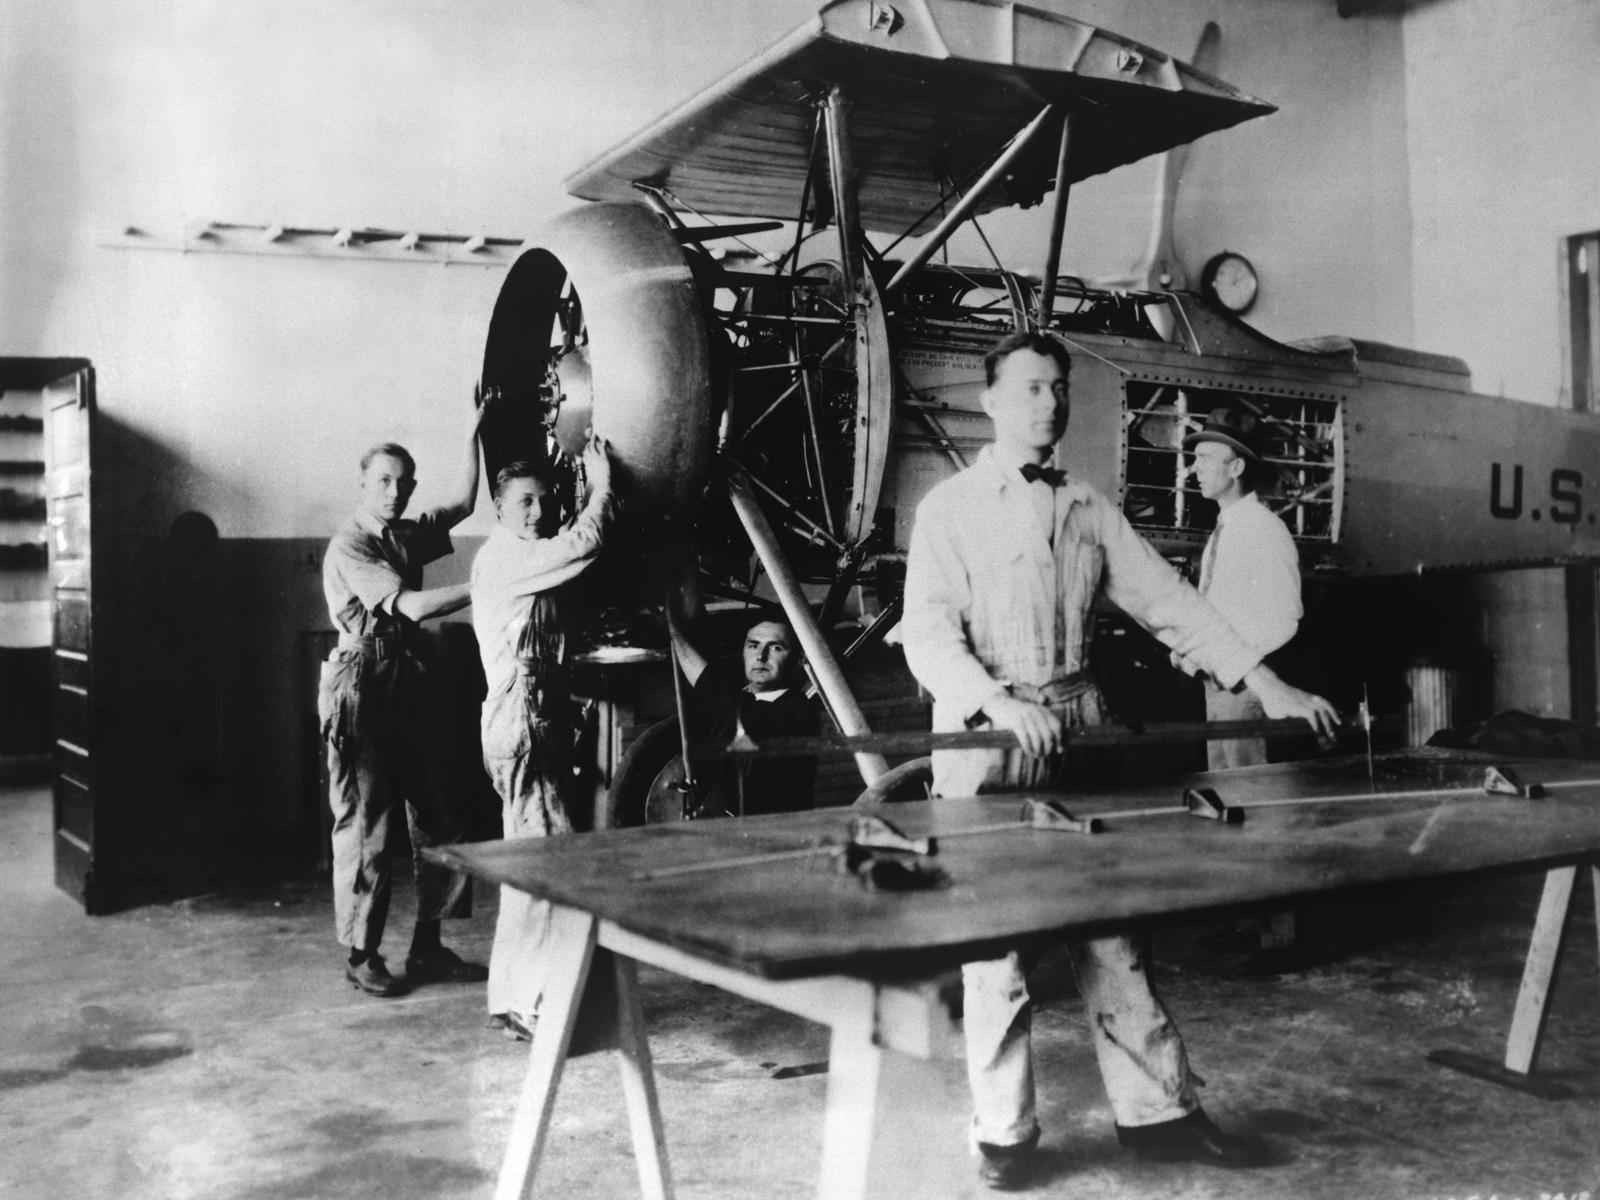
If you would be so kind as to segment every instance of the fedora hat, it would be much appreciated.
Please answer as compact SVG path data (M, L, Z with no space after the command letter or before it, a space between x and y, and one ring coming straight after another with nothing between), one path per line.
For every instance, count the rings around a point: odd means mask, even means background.
M1249 460L1259 462L1261 458L1261 431L1257 417L1248 411L1229 407L1219 407L1211 413L1200 430L1184 438L1181 446L1186 451L1203 442L1217 442L1225 445Z

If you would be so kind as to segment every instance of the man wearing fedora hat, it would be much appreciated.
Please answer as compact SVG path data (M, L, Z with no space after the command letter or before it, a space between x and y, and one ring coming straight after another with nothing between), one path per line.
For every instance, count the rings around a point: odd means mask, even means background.
M1203 497L1219 505L1218 518L1202 554L1198 591L1266 662L1293 638L1303 613L1297 548L1285 524L1257 498L1257 485L1266 466L1262 460L1262 432L1257 416L1241 409L1225 407L1213 411L1200 430L1184 439L1182 447L1192 455L1191 471ZM1241 684L1229 689L1208 678L1205 695L1208 721L1264 719L1262 702ZM1267 762L1264 738L1211 741L1208 745L1208 766L1212 771ZM1199 669L1192 661L1177 659L1178 665L1193 675Z

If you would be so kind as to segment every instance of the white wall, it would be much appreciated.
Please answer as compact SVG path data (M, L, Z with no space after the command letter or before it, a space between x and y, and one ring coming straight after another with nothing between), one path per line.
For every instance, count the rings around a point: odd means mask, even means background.
M1473 367L1477 389L1541 403L1557 403L1561 386L1557 271L1559 238L1600 230L1600 9L1592 0L1549 0L1532 6L1488 0L1446 0L1414 6L1404 21L1407 123L1415 208L1415 310L1419 341L1427 348L1460 355Z

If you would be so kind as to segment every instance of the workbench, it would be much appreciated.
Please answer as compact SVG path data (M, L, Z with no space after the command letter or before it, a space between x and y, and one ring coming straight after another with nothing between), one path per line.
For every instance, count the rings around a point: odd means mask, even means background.
M955 967L1031 940L1079 938L1134 931L1159 922L1393 883L1494 872L1543 870L1548 874L1503 1065L1455 1053L1435 1060L1507 1083L1531 1079L1554 969L1580 866L1600 877L1600 762L1516 759L1512 779L1542 785L1543 796L1488 794L1483 789L1488 756L1424 750L1378 757L1273 764L1100 794L1057 793L1049 797L1095 833L1030 827L1018 820L1021 797L1009 795L887 805L878 811L911 838L934 837L945 885L924 890L871 891L818 843L840 840L856 811L840 809L456 846L429 853L459 870L545 898L556 910L552 965L496 1195L505 1200L529 1194L574 1029L582 1041L599 1035L618 1055L643 1194L672 1196L665 1137L639 1001L636 963L647 963L829 1026L830 1050L819 1197L842 1200L863 1196L884 1053L928 1059L950 1043L951 1023L939 990ZM1200 819L1183 798L1204 788L1244 820Z

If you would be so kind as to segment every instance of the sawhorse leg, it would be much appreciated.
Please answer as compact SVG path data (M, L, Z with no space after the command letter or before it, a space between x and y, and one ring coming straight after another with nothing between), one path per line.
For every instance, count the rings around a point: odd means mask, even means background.
M942 1193L949 1180L932 1177L915 1145L914 1124L916 1114L939 1110L940 1072L937 1062L952 1058L950 1018L936 979L916 988L876 990L856 981L836 980L829 984L827 1005L818 1013L830 1027L828 1079L823 1120L822 1156L817 1193L819 1200L864 1200L872 1183L880 1195L921 1196Z
M672 1192L662 1122L638 994L637 963L643 962L828 1026L831 1036L819 1196L824 1200L864 1200L878 1113L895 1111L904 1095L926 1087L925 1078L906 1079L940 1054L950 1030L937 979L883 986L850 977L828 976L785 981L765 979L710 962L621 929L572 908L553 907L550 973L535 1029L529 1071L519 1096L495 1200L525 1200L531 1190L563 1069L577 1031L590 1046L596 1033L615 1033L642 1191L647 1200L671 1200ZM614 1030L594 1030L592 1019L579 1020L579 1009L597 951L615 964L616 997ZM886 1073L891 1095L883 1095Z
M1547 1099L1563 1099L1572 1096L1571 1088L1532 1076L1543 1032L1567 919L1571 910L1579 866L1575 865L1548 871L1509 1034L1503 1064L1478 1056L1452 1050L1436 1050L1427 1055L1429 1061ZM1598 924L1600 920L1600 866L1589 866Z
M614 955L617 996L618 1053L624 1093L642 1196L647 1200L672 1200L673 1194L663 1126L638 988L637 963L623 955Z
M883 1052L874 1037L872 996L862 995L851 1011L838 1013L831 1028L827 1086L823 1126L822 1159L818 1188L818 1200L865 1200L869 1161L875 1126Z
M532 1041L528 1072L519 1095L495 1194L496 1200L523 1200L530 1195L573 1034L578 1024L580 1004L595 956L598 922L593 916L556 905L552 913L550 971ZM636 964L621 956L613 956L617 989L616 1038L624 1092L643 1194L647 1200L671 1200L672 1192L663 1131L638 993Z

